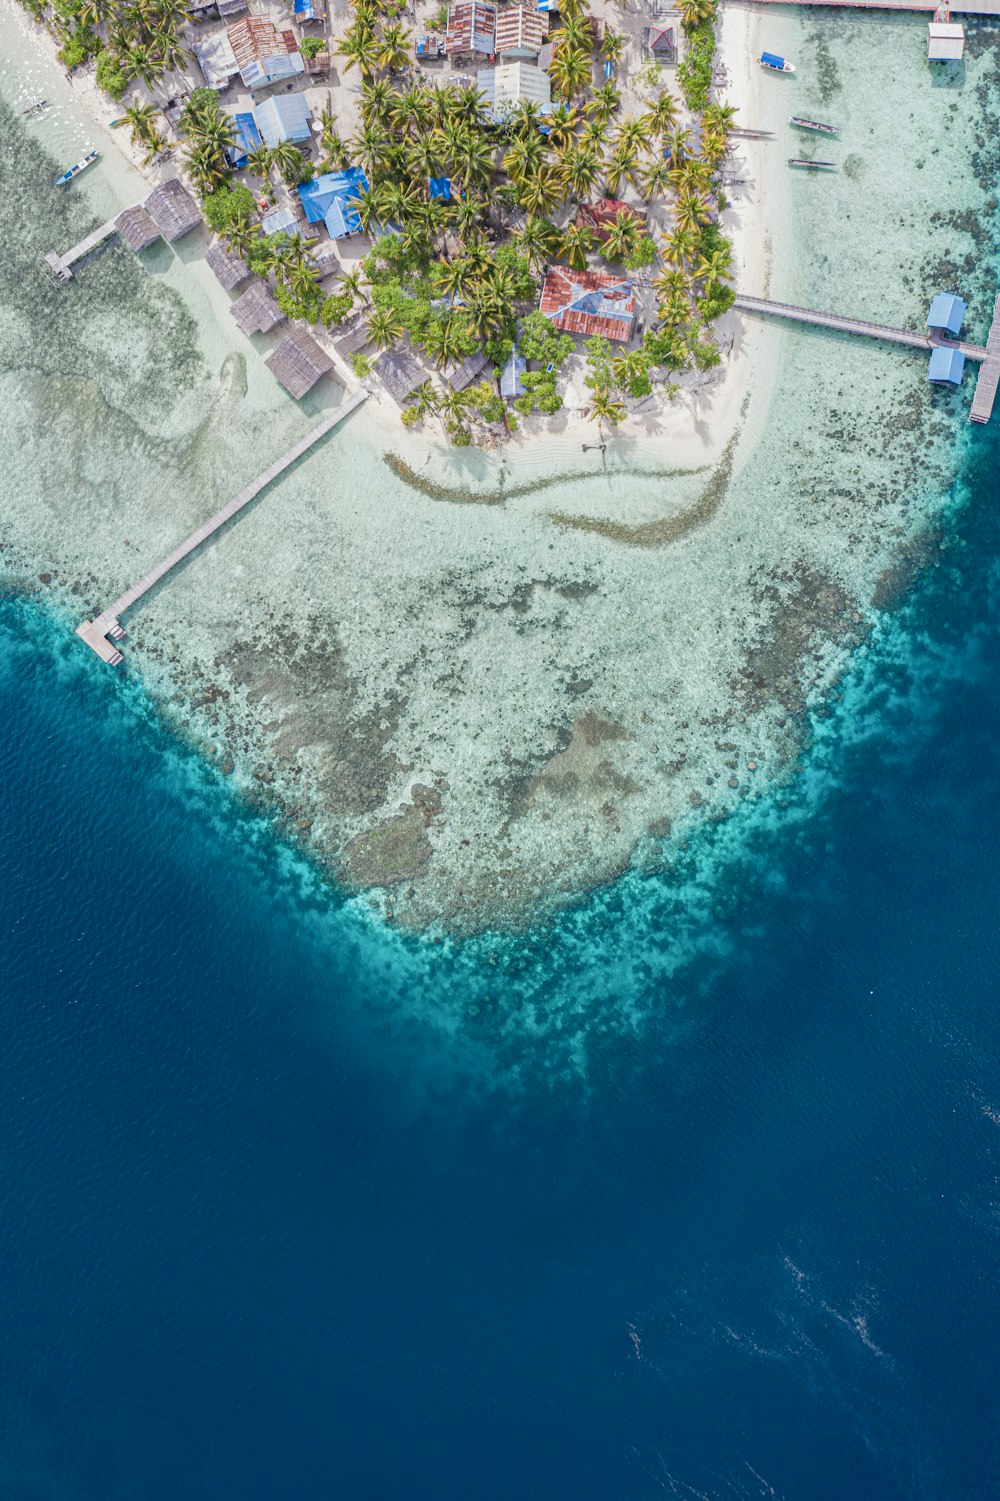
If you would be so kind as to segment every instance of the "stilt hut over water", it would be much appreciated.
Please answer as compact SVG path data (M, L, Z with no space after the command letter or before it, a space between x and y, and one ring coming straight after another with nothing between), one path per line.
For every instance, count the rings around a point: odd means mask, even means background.
M229 249L220 241L215 241L206 253L206 261L226 291L232 291L252 274L241 257Z
M115 221L118 232L123 241L135 252L143 251L160 238L160 231L142 205L135 205L122 212Z
M202 223L202 216L194 199L177 178L167 180L156 188L145 201L145 209L165 239L171 243L179 239L197 227Z
M285 322L285 316L272 293L265 283L257 280L231 306L229 310L244 334L249 336L255 333L265 333Z
M297 399L301 399L319 380L333 369L333 361L311 335L302 329L293 329L264 362L282 385Z

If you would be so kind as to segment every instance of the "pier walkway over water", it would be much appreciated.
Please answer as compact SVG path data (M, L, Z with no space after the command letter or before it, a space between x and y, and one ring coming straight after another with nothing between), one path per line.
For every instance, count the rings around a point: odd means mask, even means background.
M737 310L782 318L845 333L873 338L929 352L941 347L960 351L965 357L981 364L969 420L983 424L989 420L1000 380L1000 296L996 301L986 346L950 339L933 330L919 331L908 330L750 296L737 294L734 305Z
M43 258L53 277L60 284L72 279L72 266L91 253L117 232L117 220L121 215L117 215L96 229L70 249L61 255L53 251L47 252Z
M123 660L122 653L113 643L125 635L119 617L243 509L267 486L367 399L368 391L361 389L346 399L315 428L177 546L92 621L84 621L75 631L108 665L116 665Z

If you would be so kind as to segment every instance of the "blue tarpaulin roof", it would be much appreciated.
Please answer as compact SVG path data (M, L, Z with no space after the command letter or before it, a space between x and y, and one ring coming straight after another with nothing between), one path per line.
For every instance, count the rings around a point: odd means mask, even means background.
M927 327L946 331L956 337L961 328L967 306L962 298L953 294L939 293L933 298L927 319Z
M273 97L256 106L254 114L257 125L266 144L271 148L284 141L301 141L310 139L311 110L304 94L297 93Z
M937 382L960 385L964 369L965 357L960 350L941 347L933 349L930 357L928 369L928 380Z
M761 53L761 62L770 66L779 68L783 68L785 61L783 57L766 51Z
M430 197L446 200L450 200L451 196L451 188L450 179L446 177L433 177L429 179L429 187Z
M226 159L233 168L240 168L244 166L250 153L263 143L252 114L247 112L235 114L236 142L234 147L226 150Z
M324 174L299 185L298 191L308 223L325 222L331 237L335 239L361 230L360 220L356 210L348 206L351 200L368 189L368 182L362 168L352 167L339 172Z
M294 0L294 14L308 20L313 19L314 12L312 0Z

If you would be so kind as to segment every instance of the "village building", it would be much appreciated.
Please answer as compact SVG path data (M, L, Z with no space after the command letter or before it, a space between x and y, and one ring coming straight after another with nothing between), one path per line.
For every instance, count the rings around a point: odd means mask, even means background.
M145 209L165 240L174 242L202 224L202 216L195 200L178 179L172 178L159 185L145 201Z
M247 12L247 0L191 0L189 8L192 20L198 22L225 18Z
M302 329L293 329L266 359L265 363L279 381L296 399L301 399L325 375L333 369L333 361L310 334Z
M208 86L220 90L226 88L230 82L239 72L239 65L226 31L221 31L212 35L197 39L194 43L193 50L199 66Z
M492 69L479 70L477 74L477 86L484 97L486 110L496 122L509 114L524 100L534 103L543 115L551 113L551 84L549 75L537 66L526 62L516 62L499 65Z
M368 189L368 181L361 167L351 167L338 172L323 174L299 185L297 191L308 223L324 223L332 240L361 232L361 220L353 200Z
M482 4L482 0L456 0L449 8L445 42L445 51L449 57L492 57L495 52L495 34L497 13L494 5Z
M497 14L495 37L495 54L505 60L536 60L547 39L548 31L548 17L544 12L521 5L502 7Z
M358 320L353 328L336 340L334 346L338 354L344 359L349 361L351 356L360 352L371 343L371 337L370 332L366 323L363 318Z
M265 143L270 149L283 142L299 142L311 139L310 123L312 119L312 113L305 95L300 93L273 96L256 106L253 113L256 126Z
M486 374L491 368L491 362L484 352L479 350L459 361L447 363L441 371L442 378L455 391L462 391Z
M299 221L293 208L288 205L283 205L276 208L261 219L261 227L264 234L268 236L281 233L288 234L298 233L299 227Z
M206 262L226 291L232 291L250 276L250 270L240 256L228 248L220 241L215 241L206 253Z
M376 361L372 368L398 405L403 408L408 397L425 378L425 371L409 344L405 342L385 351Z
M230 307L229 311L245 335L268 332L285 321L285 315L268 286L258 279Z
M964 29L962 24L933 20L928 24L928 51L927 56L929 61L960 61L964 54Z
M114 221L119 234L126 244L135 252L143 251L160 238L160 232L145 208L140 205L136 205L123 211Z
M234 146L226 149L224 154L227 162L233 169L238 170L246 166L250 154L263 143L252 112L241 112L234 115L235 139Z
M304 72L304 64L293 30L279 31L269 19L256 16L247 16L228 28L227 35L244 85L251 90L260 89L274 82L290 78Z
M527 361L520 353L515 344L501 373L500 382L500 394L506 400L513 400L525 394L525 389L522 378L527 368Z
M631 336L636 312L636 302L632 285L628 280L609 273L590 271L578 271L563 265L554 265L549 267L542 290L540 310L560 331L591 337L603 337L614 342L627 342Z
M645 213L620 200L604 199L595 203L579 205L575 221L576 227L589 229L603 244L608 238L611 227L615 225L619 213L623 213L637 222L637 226L645 233L648 218Z
M673 64L677 62L677 48L673 26L663 27L655 24L650 27L644 27L642 34L642 50L652 61L663 64Z

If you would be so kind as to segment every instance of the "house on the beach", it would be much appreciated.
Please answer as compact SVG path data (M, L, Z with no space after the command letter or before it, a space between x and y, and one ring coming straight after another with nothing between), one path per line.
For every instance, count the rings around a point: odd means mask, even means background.
M144 207L140 205L136 205L121 212L115 220L117 231L125 243L135 252L139 252L147 248L160 238L160 231Z
M966 311L966 302L955 294L938 293L932 300L926 322L928 329L955 338L959 335Z
M273 352L266 358L265 363L279 381L296 399L300 399L325 375L333 369L333 361L310 334L302 329L294 329L281 340Z
M193 46L194 55L209 87L219 90L226 88L230 82L239 72L239 65L226 32L221 31L211 35L196 39Z
M673 64L677 62L677 48L674 27L662 27L655 24L642 29L642 51L651 61L662 64Z
M601 243L605 242L620 213L635 220L639 229L645 234L647 222L646 214L623 201L610 199L603 199L591 204L579 204L575 222L577 228L585 228L591 231Z
M228 165L237 170L247 165L248 156L263 143L252 112L241 112L234 115L235 141L234 146L226 148L224 155Z
M522 378L527 368L527 362L515 344L501 373L500 382L500 394L506 400L513 400L525 394L525 389Z
M256 125L265 144L271 149L283 142L301 142L311 139L310 123L312 119L312 113L306 96L300 92L274 96L255 106L253 114Z
M361 167L350 167L338 172L322 174L299 185L297 191L308 223L324 223L332 240L361 232L362 226L354 200L362 193L368 190L368 181Z
M495 52L495 36L497 13L494 6L482 3L482 0L456 0L449 6L445 43L446 55L455 58L492 57Z
M503 119L525 100L535 103L542 115L551 113L551 82L548 74L536 65L526 62L514 62L499 65L492 69L480 69L477 74L477 86L484 97L486 110L496 122Z
M560 331L591 337L603 337L614 342L627 342L631 336L636 312L636 300L631 282L614 274L586 270L578 271L563 265L552 265L548 269L541 296L540 310Z
M281 233L288 234L298 233L300 229L299 221L293 209L288 205L278 207L262 218L261 225L264 234L268 236Z
M269 287L263 281L257 280L231 305L229 311L245 335L268 332L285 321L285 316Z
M243 259L222 242L217 240L211 245L206 253L206 262L226 291L232 291L250 276L250 271Z
M291 78L304 72L304 64L293 30L279 31L269 19L257 16L247 16L230 26L227 35L244 85L252 91L278 81Z
M408 397L424 380L426 372L407 341L384 352L375 362L372 370L384 384L389 393L400 407L404 406Z
M441 372L442 377L449 387L456 391L464 390L474 382L484 377L491 368L491 362L481 349L460 360L446 363Z
M145 201L145 210L165 240L172 243L202 224L202 215L195 200L178 179L172 178L156 187Z
M497 14L495 34L495 54L506 61L525 60L536 61L548 35L548 18L547 13L519 4L502 7Z

